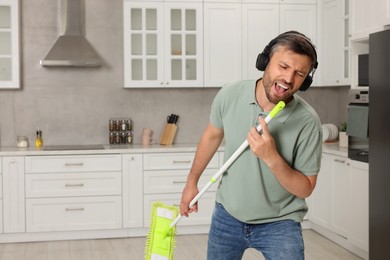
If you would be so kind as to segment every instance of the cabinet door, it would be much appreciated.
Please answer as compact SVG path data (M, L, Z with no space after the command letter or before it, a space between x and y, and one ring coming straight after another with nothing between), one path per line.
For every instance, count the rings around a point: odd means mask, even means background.
M362 39L366 40L371 32L372 33L383 30L383 27L386 23L387 12L389 8L387 4L388 0L377 0L365 1L349 0L350 4L351 24L350 28L351 28L352 39L357 40Z
M322 23L321 32L324 37L322 37L321 60L321 64L320 68L323 85L333 86L347 84L348 73L345 65L348 60L344 55L344 39L344 1L336 0L323 2L321 7L322 17L321 15Z
M142 162L142 154L126 154L122 156L123 183L123 228L142 227L143 225L143 185Z
M20 64L19 55L20 50L19 47L19 0L0 0L0 89L15 89L20 88L20 73L19 68Z
M25 232L25 194L24 187L25 189L24 180L24 157L3 157L3 223L3 227L4 233L16 233Z
M351 184L350 197L351 199L349 212L350 216L348 224L349 224L349 234L348 238L351 242L353 244L368 253L369 231L369 182L368 163L366 163L350 160L350 166Z
M349 165L346 157L333 157L332 162L331 202L331 230L336 233L344 237L348 237L348 223L350 220L349 215L350 217L349 207L350 209L350 176Z
M202 4L196 3L164 3L165 31L165 67L165 87L203 87L203 15Z
M225 84L231 82L236 81L241 79L242 63L241 64L242 52L241 11L241 4L231 3L204 3L204 69L205 87L221 87Z
M286 31L293 30L298 31L306 35L311 40L314 45L317 45L317 16L316 4L288 4L280 3L280 34ZM313 79L314 81L312 85L317 85L317 79L315 76Z
M311 196L311 206L309 209L309 220L312 222L325 228L330 228L330 207L331 198L330 200L331 192L331 173L332 169L331 162L332 164L332 159L331 155L323 154L321 161L321 168L317 178L317 183L315 188Z
M148 87L160 87L164 86L164 69L163 21L163 4L154 2L132 2L124 1L124 12L124 68L125 88Z
M258 54L262 52L265 46L275 37L279 34L279 4L242 4L242 11L243 35L243 55L242 59L243 79L258 79L264 74L255 67Z

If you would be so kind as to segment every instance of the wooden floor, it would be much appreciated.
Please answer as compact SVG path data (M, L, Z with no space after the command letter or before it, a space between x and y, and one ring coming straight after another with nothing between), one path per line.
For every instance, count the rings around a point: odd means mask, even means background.
M3 260L138 260L142 260L144 256L145 238L120 238L116 239L104 239L82 240L44 242L22 243L0 244L0 259ZM306 260L354 260L360 258L354 255L330 241L310 230L304 230L303 234L305 242L305 252ZM197 260L206 259L207 235L186 235L186 236L176 236L177 246L175 252L175 260ZM243 260L264 259L257 251L250 249L245 252Z

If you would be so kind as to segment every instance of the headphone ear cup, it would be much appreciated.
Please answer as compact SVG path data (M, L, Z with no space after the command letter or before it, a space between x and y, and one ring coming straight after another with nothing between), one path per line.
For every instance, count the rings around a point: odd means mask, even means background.
M302 91L306 91L310 86L312 84L313 80L312 76L308 75L303 82L299 90Z
M267 65L269 60L269 56L263 52L259 54L256 61L256 68L261 71L264 71Z

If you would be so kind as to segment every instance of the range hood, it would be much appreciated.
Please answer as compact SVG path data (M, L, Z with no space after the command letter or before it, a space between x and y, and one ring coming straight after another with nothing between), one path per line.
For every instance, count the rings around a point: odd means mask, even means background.
M57 40L44 59L39 62L43 66L53 66L88 67L97 67L101 65L101 61L98 55L91 45L85 37L85 0L58 0L60 19L60 34Z

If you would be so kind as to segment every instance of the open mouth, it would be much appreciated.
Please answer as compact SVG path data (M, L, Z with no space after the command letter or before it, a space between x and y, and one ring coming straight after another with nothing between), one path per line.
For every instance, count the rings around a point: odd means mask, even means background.
M282 94L286 92L289 88L284 85L280 83L276 83L275 86L275 90L276 88L277 93Z

